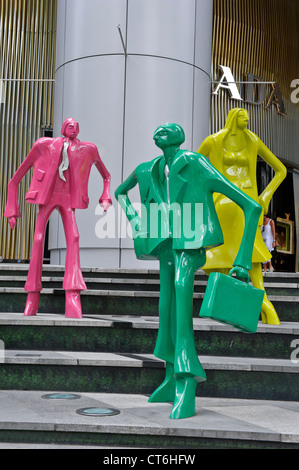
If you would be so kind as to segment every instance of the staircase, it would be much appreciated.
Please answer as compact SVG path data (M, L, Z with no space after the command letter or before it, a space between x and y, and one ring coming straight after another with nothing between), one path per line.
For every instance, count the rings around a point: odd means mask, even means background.
M64 315L63 267L44 265L43 282L39 313L36 317L23 317L26 295L23 288L27 275L28 265L0 264L0 339L5 347L2 363L0 358L0 409L6 409L2 418L0 410L0 443L30 443L134 448L147 447L196 449L201 448L299 448L299 354L291 361L299 345L299 274L269 273L264 275L266 290L280 317L281 326L259 324L257 334L244 334L228 326L198 317L208 277L201 271L196 274L194 294L194 334L200 360L207 374L207 380L197 386L197 415L186 420L169 420L171 404L147 404L148 397L165 378L164 362L153 356L158 326L159 274L156 270L82 269L88 289L81 297L84 318L80 320L66 319ZM118 415L100 417L80 416L76 411L85 407L118 409ZM74 394L74 400L50 400L43 397L55 392ZM245 409L255 410L254 418L246 416ZM280 418L269 426L270 415L273 420L278 412Z

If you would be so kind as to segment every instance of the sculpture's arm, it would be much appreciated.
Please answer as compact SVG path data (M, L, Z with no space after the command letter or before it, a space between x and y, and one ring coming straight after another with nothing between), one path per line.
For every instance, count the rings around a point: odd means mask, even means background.
M96 159L95 163L96 167L101 175L103 179L103 183L104 185L102 194L99 200L100 205L104 208L105 212L109 207L111 204L112 206L112 201L110 193L110 190L111 176L109 172L101 159L97 149L95 146L96 155Z
M22 179L25 175L30 169L33 165L34 160L37 155L37 145L34 145L31 150L25 159L15 173L8 184L7 199L6 208L3 216L9 218L9 223L12 229L16 226L16 218L20 218L21 214L18 201L18 188L20 183Z
M267 214L268 208L272 197L274 193L279 186L285 178L287 173L286 167L283 164L266 146L259 138L258 140L258 148L257 152L260 157L274 170L275 174L274 178L270 182L264 190L259 196L259 202L263 209L265 214Z
M130 200L127 194L129 190L133 189L137 185L138 181L137 180L137 176L134 170L131 175L117 188L115 192L115 196L126 215L132 227L134 233L140 229L141 225L141 219Z
M234 202L239 206L240 206L244 213L245 223L244 230L239 250L233 264L234 267L240 267L248 271L252 268L252 253L259 219L262 209L260 205L230 182L222 175L215 170L217 175L216 180L213 181L212 192L215 192L223 194Z

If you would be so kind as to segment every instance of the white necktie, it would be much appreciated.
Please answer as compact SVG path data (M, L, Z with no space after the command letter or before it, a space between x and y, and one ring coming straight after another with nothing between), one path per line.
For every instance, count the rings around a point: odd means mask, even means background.
M62 162L60 166L59 167L59 174L60 178L64 181L66 181L65 176L64 178L63 172L67 170L69 166L69 160L68 156L67 151L69 144L69 142L65 141L64 144L62 154Z
M164 173L166 177L167 187L167 194L168 204L170 204L170 200L169 183L169 168L167 164L165 166Z

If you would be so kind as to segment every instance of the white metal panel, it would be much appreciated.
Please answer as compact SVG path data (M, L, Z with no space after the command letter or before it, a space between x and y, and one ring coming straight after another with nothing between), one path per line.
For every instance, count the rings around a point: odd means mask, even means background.
M194 64L198 67L205 71L210 75L211 69L211 46L212 30L213 8L213 1L209 0L196 0L196 20L195 43L195 59Z
M80 249L80 262L81 268L87 268L91 267L102 268L113 268L118 267L119 261L119 251L116 249L111 249L107 248L103 249L92 248L90 249ZM51 253L52 264L65 265L66 255L66 249L60 249L58 250L53 250ZM83 272L83 276L84 278L88 277L88 274Z
M126 121L124 174L128 174L140 163L151 160L162 152L155 146L153 139L154 132L159 125L169 122L173 122L182 126L186 134L186 142L182 144L190 148L192 138L191 134L192 128L193 82L193 67L176 61L150 57L134 57L128 57L127 68L127 80L125 117Z
M196 152L204 139L209 135L210 131L210 79L205 73L198 69L194 69L194 97L193 120L193 137L192 148L189 149Z
M133 248L131 249L123 249L121 252L121 267L125 269L135 269L139 270L146 269L155 270L159 269L159 261L157 260L140 260L136 258L136 255Z
M93 55L123 53L123 49L117 27L120 23L124 35L126 32L126 1L122 0L66 0L66 17L65 30L66 34L65 49L65 62L72 60Z
M195 0L128 0L128 41L127 45L128 53L162 56L193 63L194 51L195 4Z
M64 119L63 113L63 109L64 93L65 93L64 86L64 66L55 72L55 77L54 100L54 109L53 130L53 134L55 137L60 135L61 126Z

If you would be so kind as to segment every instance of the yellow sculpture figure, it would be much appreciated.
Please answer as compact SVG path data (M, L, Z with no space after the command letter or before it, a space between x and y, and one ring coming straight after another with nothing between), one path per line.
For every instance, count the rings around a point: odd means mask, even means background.
M252 269L249 273L253 285L265 291L261 263L269 260L271 256L263 241L260 228L263 222L263 213L267 214L269 204L274 193L286 176L286 168L279 160L254 133L247 129L249 118L247 110L240 108L235 108L228 113L227 120L224 128L217 133L207 137L199 148L198 153L208 157L213 166L234 184L262 206L263 212L260 217L253 250ZM228 273L231 268L241 242L244 226L244 218L242 210L229 199L220 194L214 194L214 200L217 213L224 236L224 244L206 252L207 262L202 269L208 274L215 271ZM256 172L257 160L258 155L274 170L275 176L262 193L258 196ZM280 321L274 307L265 293L261 313L263 323L280 325Z

